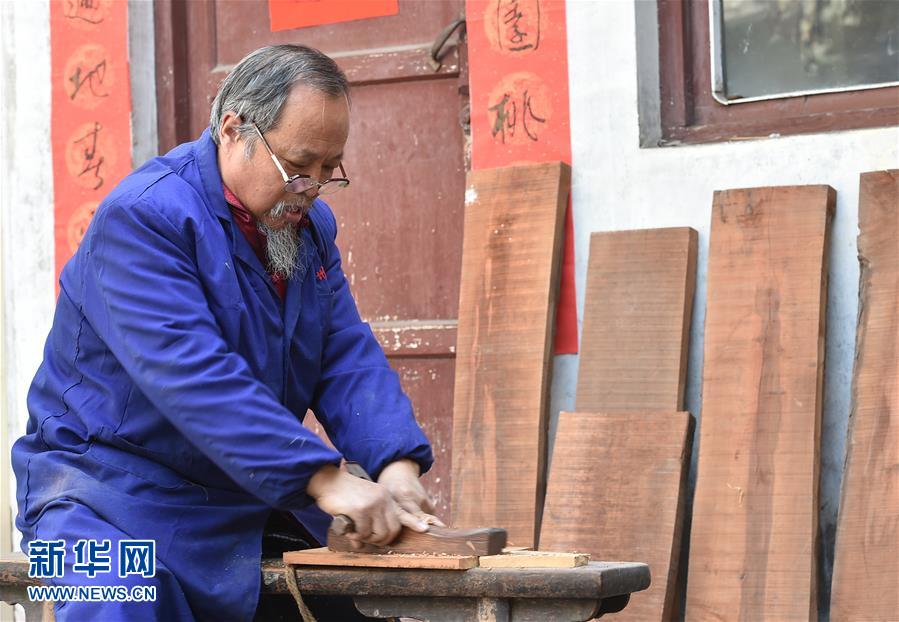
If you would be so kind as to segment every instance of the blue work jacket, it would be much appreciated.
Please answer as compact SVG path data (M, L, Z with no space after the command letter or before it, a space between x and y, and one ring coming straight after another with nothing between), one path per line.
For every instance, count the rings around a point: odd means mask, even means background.
M271 508L300 512L309 528L321 538L324 517L304 491L311 476L324 465L339 463L341 456L361 464L374 478L390 462L408 456L426 470L432 462L431 448L414 418L411 406L368 325L361 321L341 268L334 215L319 199L310 212L312 226L302 229L300 268L288 284L285 302L280 301L265 269L232 218L224 198L216 147L207 129L199 139L152 160L125 178L100 205L78 250L62 271L57 308L41 364L28 395L28 430L12 449L19 510L16 525L31 540L45 510L61 499L75 501L130 536L156 540L156 557L176 575L197 619L251 620L259 592L260 535ZM339 450L335 452L301 424L308 408L314 412ZM54 525L40 525L40 538L52 537Z

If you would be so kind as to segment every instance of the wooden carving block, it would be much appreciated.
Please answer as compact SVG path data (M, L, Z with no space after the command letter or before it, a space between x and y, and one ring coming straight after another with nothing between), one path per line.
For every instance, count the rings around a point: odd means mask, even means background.
M424 553L466 555L495 555L501 553L506 543L506 530L497 528L491 528L462 530L431 526L428 532L420 533L404 527L396 540L388 546L378 546L366 543L361 549L354 549L349 538L344 535L338 535L332 531L328 532L328 548L333 551L360 553Z
M853 408L847 445L847 456L836 537L831 614L832 622L853 622L857 620L890 620L899 617L899 462L899 323L896 316L899 303L899 170L865 173L861 175L859 209L859 234L858 245L861 273L854 381L852 386Z
M504 551L501 555L483 556L479 558L479 567L484 568L573 568L585 566L591 557L587 554L578 553L539 551Z
M710 236L702 405L697 476L693 508L685 619L743 621L768 620L817 620L818 478L825 340L825 317L828 240L836 193L829 186L794 186L732 190L715 192Z

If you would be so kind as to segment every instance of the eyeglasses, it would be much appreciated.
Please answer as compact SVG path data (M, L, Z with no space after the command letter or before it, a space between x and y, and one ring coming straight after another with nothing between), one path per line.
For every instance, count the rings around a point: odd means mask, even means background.
M335 177L322 181L318 181L307 175L298 174L289 177L257 125L253 122L253 126L285 182L284 190L289 193L302 194L316 187L319 195L332 194L348 186L350 182L346 175L342 162L338 166L342 177Z

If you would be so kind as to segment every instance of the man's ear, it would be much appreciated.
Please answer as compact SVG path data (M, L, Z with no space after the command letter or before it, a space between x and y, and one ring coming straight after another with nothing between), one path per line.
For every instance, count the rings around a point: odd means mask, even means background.
M240 133L237 129L243 122L242 118L233 111L226 111L223 115L218 137L220 145L233 144L238 142L242 139Z

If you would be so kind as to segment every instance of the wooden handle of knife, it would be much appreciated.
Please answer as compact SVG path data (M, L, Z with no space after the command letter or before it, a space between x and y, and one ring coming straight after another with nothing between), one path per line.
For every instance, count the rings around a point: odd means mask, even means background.
M341 536L355 531L355 526L353 520L347 515L340 514L333 518L330 528L335 534ZM347 472L356 477L369 481L373 481L366 471L358 463L352 462L347 462L345 466Z
M355 531L355 526L353 520L348 516L341 514L334 517L330 526L330 530L336 534L342 536L348 533Z

